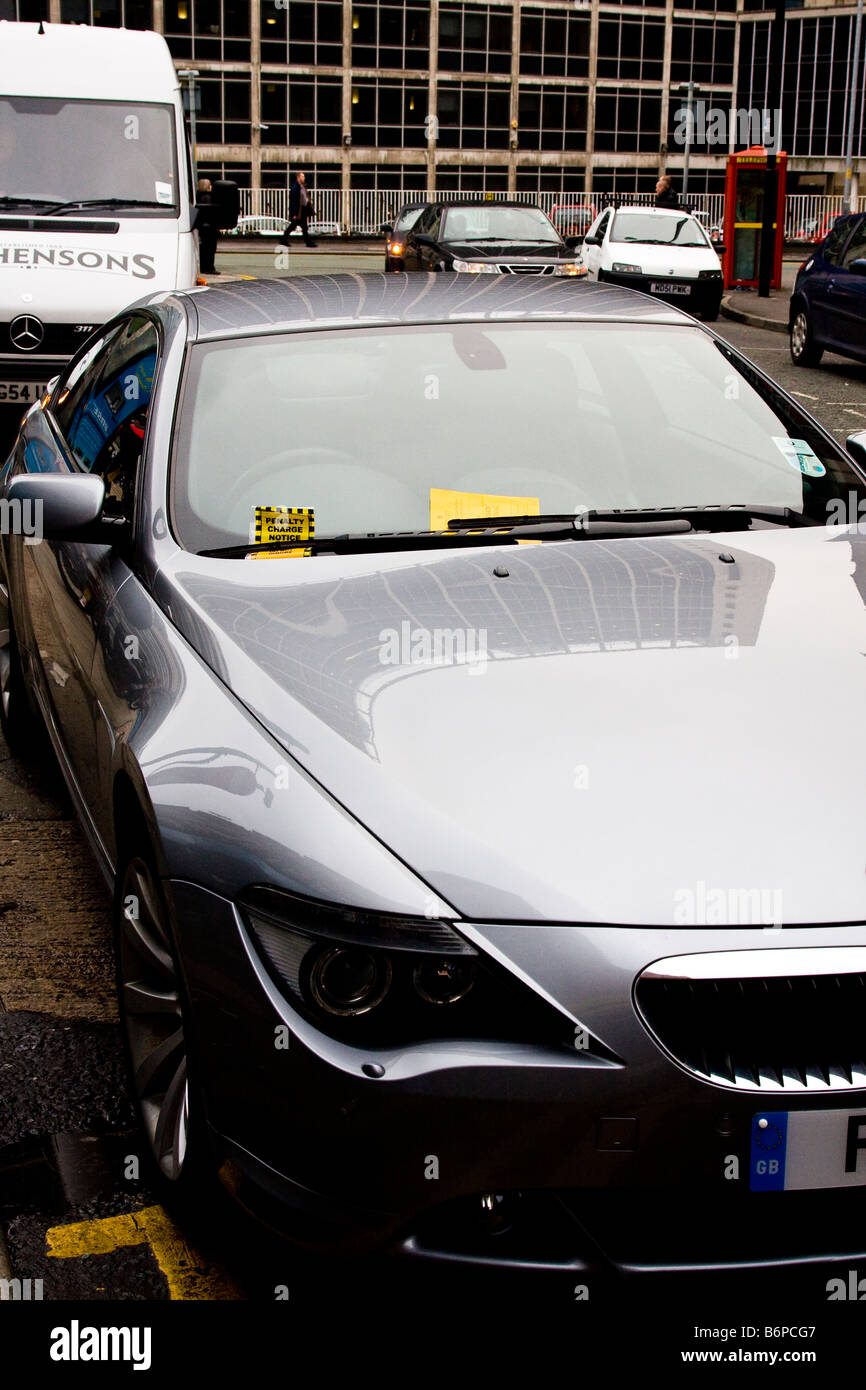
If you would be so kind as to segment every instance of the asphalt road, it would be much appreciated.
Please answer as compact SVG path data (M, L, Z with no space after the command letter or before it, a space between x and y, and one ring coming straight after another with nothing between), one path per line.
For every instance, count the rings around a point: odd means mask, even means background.
M312 1301L335 1281L334 1265L297 1260L269 1236L250 1232L248 1223L226 1203L213 1202L173 1224L140 1162L143 1146L128 1095L114 997L108 894L86 847L50 753L26 766L12 759L0 741L0 1277L42 1278L45 1299L274 1299L276 1288L300 1289ZM854 430L866 427L866 368L829 355L815 371L793 368L784 336L720 320L718 331L800 399L841 441ZM315 254L291 251L292 272Z

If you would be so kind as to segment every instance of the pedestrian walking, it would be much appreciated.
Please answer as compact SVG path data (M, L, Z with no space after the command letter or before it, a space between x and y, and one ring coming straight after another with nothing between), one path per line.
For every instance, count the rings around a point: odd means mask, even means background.
M669 175L663 175L658 180L655 187L655 206L659 208L667 208L678 209L680 205L678 196Z
M314 247L318 244L309 238L308 223L312 207L306 185L304 171L299 171L292 176L289 193L289 209L290 219L284 232L280 239L281 244L288 245L290 236L296 227L300 227L305 246Z
M213 206L213 211L199 212L196 222L199 240L200 268L202 273L218 275L214 261L218 239L219 229L216 224L217 208L213 205L212 184L208 178L200 178L197 183L196 198L197 205L209 209Z

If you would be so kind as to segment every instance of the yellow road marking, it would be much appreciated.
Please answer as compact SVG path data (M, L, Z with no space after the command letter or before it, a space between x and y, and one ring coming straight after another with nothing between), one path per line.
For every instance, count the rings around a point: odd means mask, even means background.
M149 1245L168 1283L170 1300L240 1300L244 1296L226 1274L208 1265L188 1243L164 1210L158 1206L151 1206L128 1214L52 1227L46 1233L47 1255L65 1259L108 1253L119 1248L144 1244Z

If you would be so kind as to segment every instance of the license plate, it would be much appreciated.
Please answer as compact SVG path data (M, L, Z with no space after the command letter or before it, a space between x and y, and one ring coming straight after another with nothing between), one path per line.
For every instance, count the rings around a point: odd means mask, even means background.
M654 293L689 295L691 292L691 286L686 284L676 284L668 282L651 282L650 290Z
M30 404L40 399L46 390L46 384L34 382L0 382L0 402L8 402L24 404Z
M754 1116L751 1129L750 1186L751 1191L797 1190L866 1185L866 1109L856 1112L822 1110L816 1111L765 1112Z

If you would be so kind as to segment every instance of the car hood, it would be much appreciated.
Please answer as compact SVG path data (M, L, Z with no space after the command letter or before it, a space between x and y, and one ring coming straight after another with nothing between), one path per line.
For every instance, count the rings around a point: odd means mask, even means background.
M694 277L702 270L720 270L721 266L717 253L709 247L695 247L659 246L641 243L610 242L605 251L606 261L611 267L614 262L638 264L644 274L656 274L662 276L675 276Z
M855 922L866 919L866 743L858 728L866 700L866 539L846 528L811 529L355 556L231 561L180 554L160 578L161 600L197 651L293 757L462 915L476 919L716 926L791 923Z

